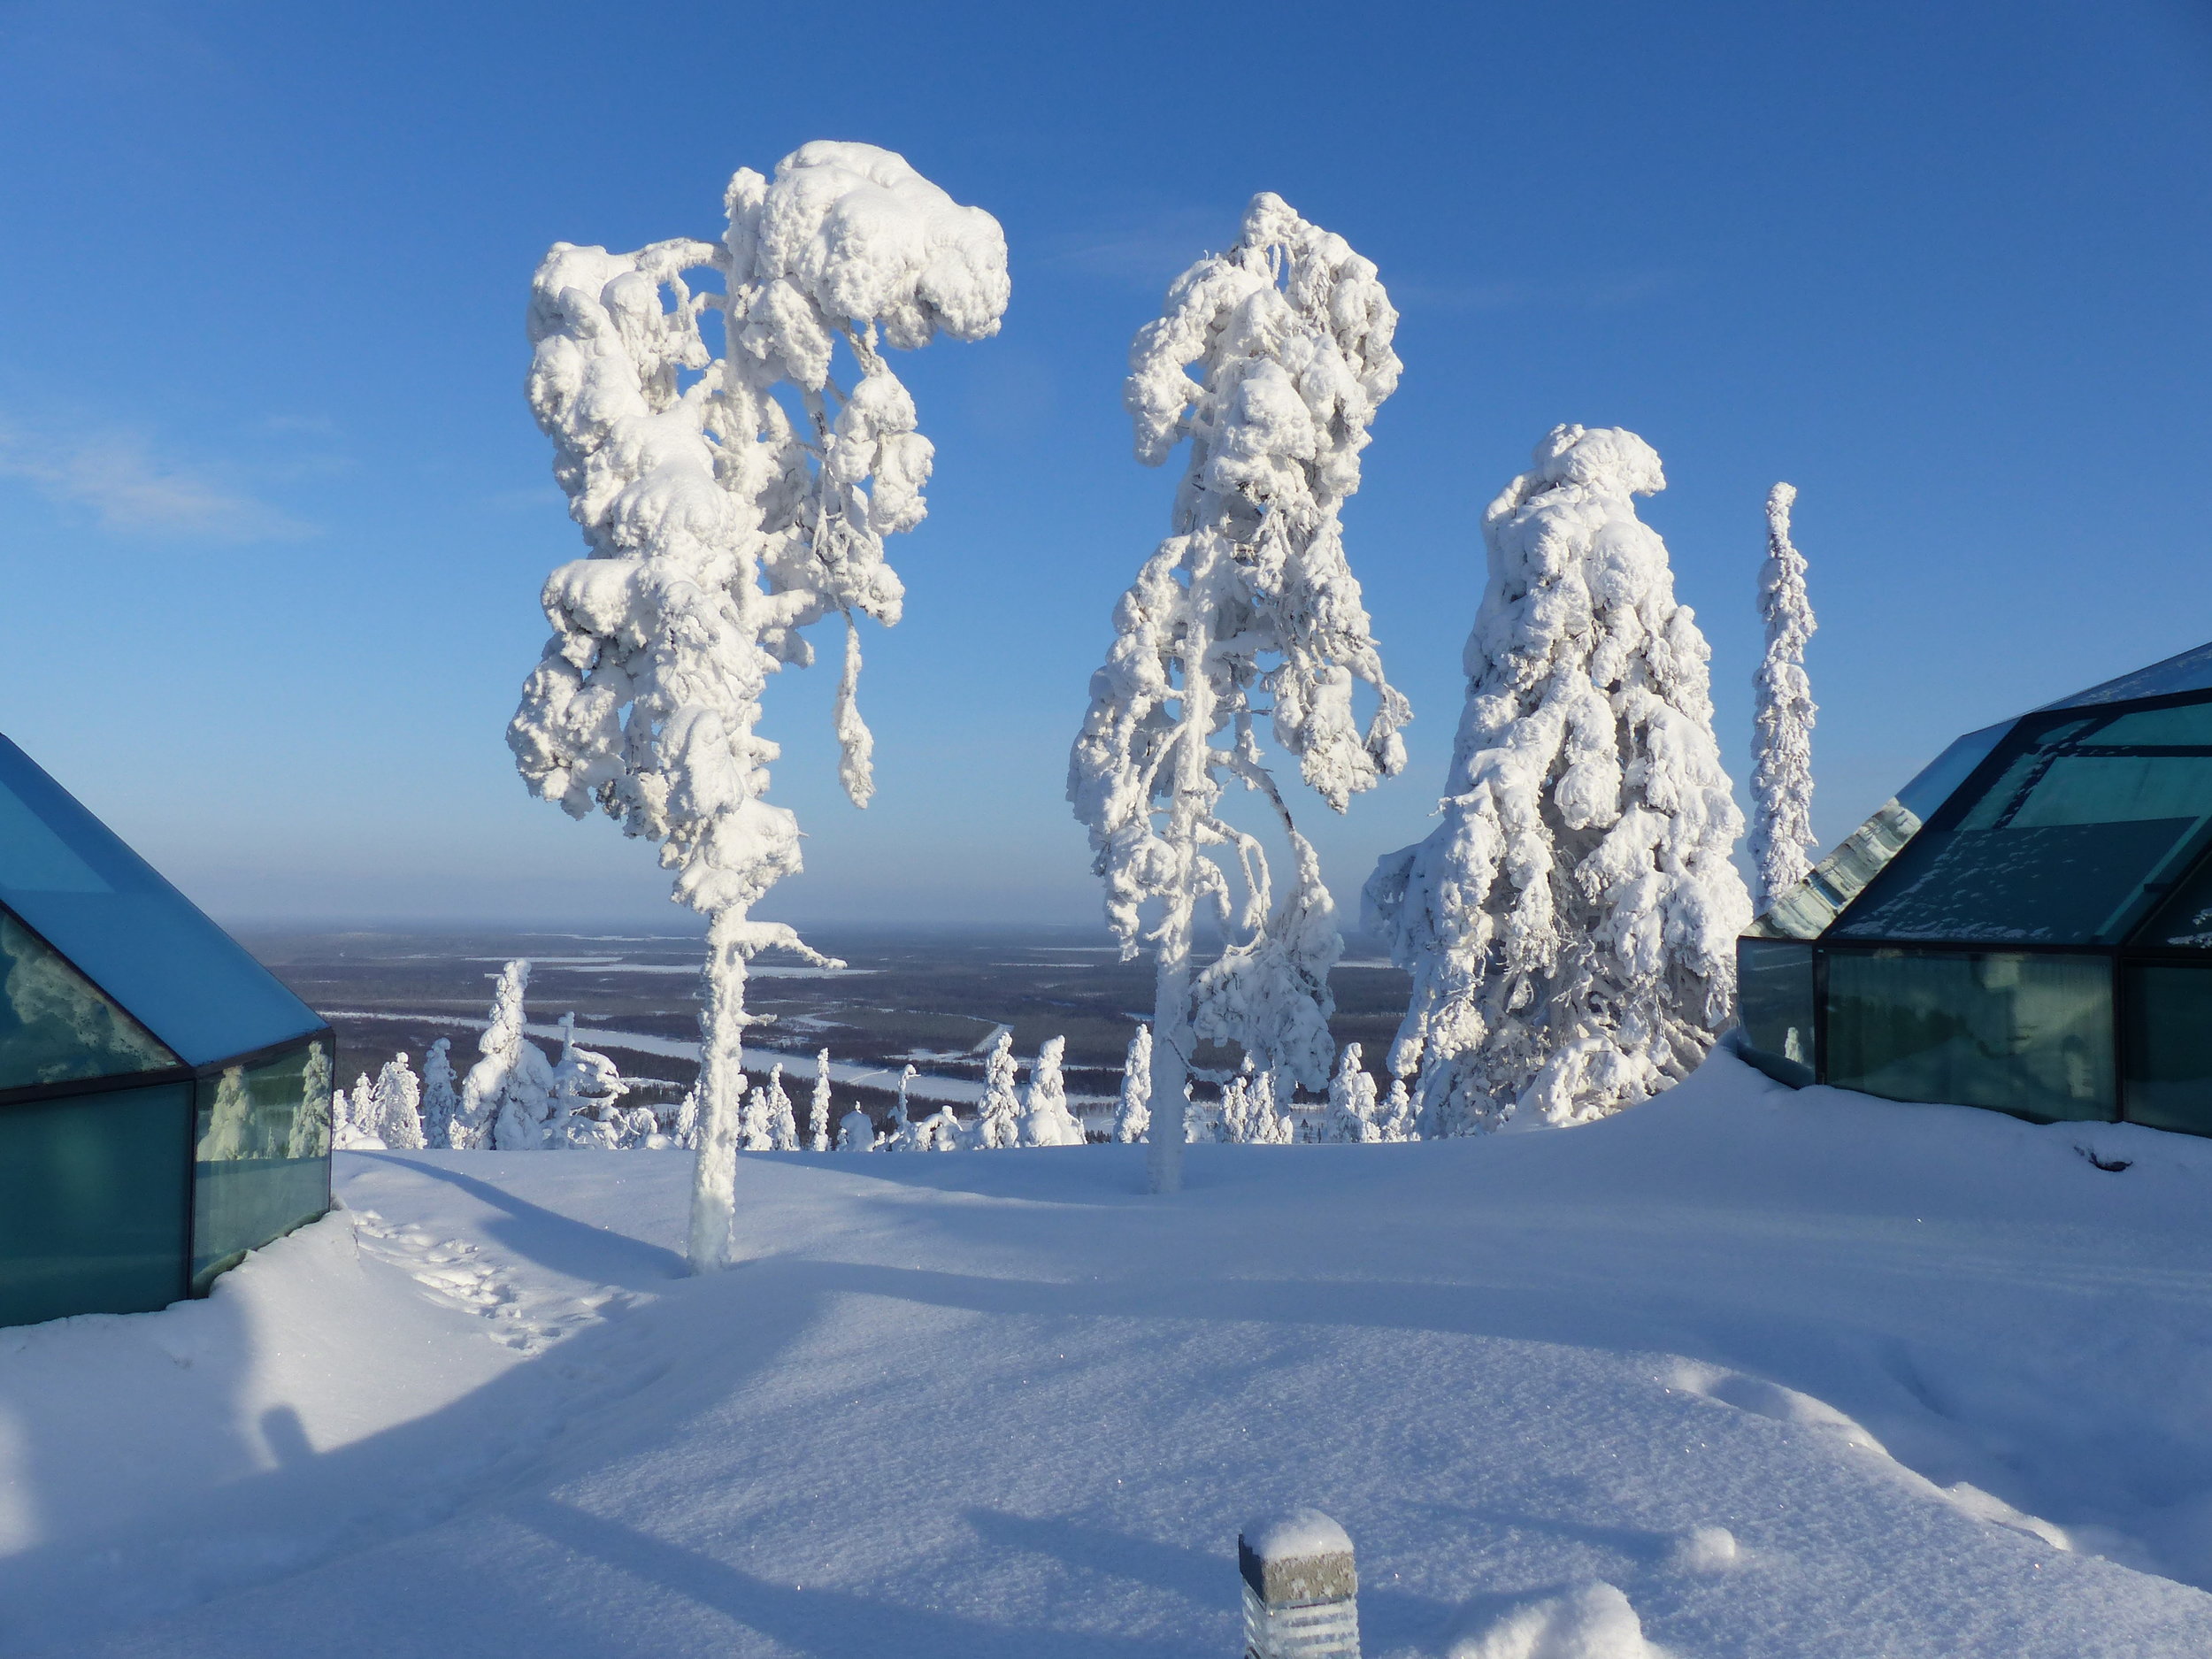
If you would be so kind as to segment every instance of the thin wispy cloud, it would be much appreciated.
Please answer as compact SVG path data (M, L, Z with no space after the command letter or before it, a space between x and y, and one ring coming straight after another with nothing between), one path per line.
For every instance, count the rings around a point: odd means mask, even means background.
M158 453L143 436L121 431L59 434L0 427L0 479L19 480L52 502L87 511L102 532L128 535L177 535L232 543L301 539L319 534L319 527L220 480L215 472Z

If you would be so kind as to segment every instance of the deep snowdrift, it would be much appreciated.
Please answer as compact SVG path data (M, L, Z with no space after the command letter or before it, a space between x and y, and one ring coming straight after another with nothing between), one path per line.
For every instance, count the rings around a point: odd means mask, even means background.
M2124 1129L2035 1128L1990 1114L1774 1088L1724 1054L1670 1095L1592 1127L1410 1146L1191 1148L1185 1194L1141 1197L1141 1148L742 1160L740 1215L749 1264L705 1280L678 1278L688 1160L645 1153L342 1155L344 1211L257 1256L202 1303L0 1334L0 1652L465 1659L476 1655L1222 1655L1237 1651L1234 1528L1248 1515L1302 1501L1334 1515L1359 1545L1368 1653L1525 1655L1548 1624L1562 1654L1624 1659L1648 1640L1679 1655L2149 1655L2212 1651L2212 1144Z

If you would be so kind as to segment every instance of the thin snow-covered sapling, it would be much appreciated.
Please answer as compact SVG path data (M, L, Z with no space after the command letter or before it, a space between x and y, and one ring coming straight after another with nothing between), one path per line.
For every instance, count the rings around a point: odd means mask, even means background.
M1113 1125L1112 1140L1118 1144L1130 1144L1144 1140L1149 1118L1151 1042L1149 1027L1140 1023L1128 1046Z
M451 1130L459 1105L456 1075L449 1056L450 1039L441 1037L433 1041L426 1053L422 1079L421 1118L426 1143L432 1148L451 1147Z
M774 1151L794 1151L801 1148L793 1106L783 1083L783 1067L780 1062L772 1067L765 1099L766 1128Z
M829 1051L826 1046L818 1051L810 1105L810 1135L811 1149L818 1152L829 1150L832 1111Z
M1380 861L1365 890L1374 925L1413 977L1412 1002L1390 1058L1394 1073L1415 1074L1422 1136L1582 1122L1646 1099L1697 1066L1732 1009L1734 940L1751 918L1748 895L1731 858L1742 826L1713 732L1707 646L1689 609L1676 603L1664 542L1637 518L1633 498L1664 488L1659 457L1632 432L1559 426L1536 449L1533 469L1514 480L1485 513L1488 580L1465 654L1470 687L1435 832Z
M909 1116L910 1094L918 1070L911 1063L903 1067L899 1081L891 1124L886 1134L888 1150L917 1150L920 1144L917 1136L917 1126Z
M1128 960L1149 946L1157 963L1148 1182L1156 1192L1179 1187L1187 1070L1197 1041L1235 1042L1313 1088L1325 1084L1331 1059L1329 971L1341 948L1328 891L1259 749L1259 719L1333 810L1402 767L1406 701L1386 682L1358 584L1346 562L1340 522L1378 406L1395 388L1401 364L1390 347L1396 318L1371 264L1269 193L1253 197L1235 245L1190 267L1170 289L1164 315L1139 331L1125 392L1141 461L1156 465L1190 440L1171 528L1115 610L1115 643L1091 683L1091 705L1070 760L1069 798L1089 833L1110 923ZM1294 878L1275 895L1262 841L1222 817L1220 799L1230 778L1264 796L1291 849ZM1191 955L1200 910L1210 910L1229 941L1221 957L1200 972ZM1370 687L1376 707L1363 729L1354 712L1355 686Z
M1758 881L1754 907L1762 913L1808 876L1817 843L1811 826L1811 731L1817 715L1804 664L1805 648L1816 626L1806 584L1807 563L1791 541L1791 514L1797 490L1786 482L1774 484L1767 500L1768 549L1759 583L1759 608L1765 632L1765 650L1755 680L1755 706L1749 856Z
M533 791L579 818L603 810L631 835L657 843L677 899L708 917L698 1137L687 1255L695 1272L726 1265L732 1250L736 1147L743 1110L746 964L760 950L781 948L823 964L789 926L753 919L751 907L801 863L795 818L764 799L777 746L757 732L767 676L813 658L803 628L837 618L847 650L833 711L842 784L856 805L872 793L870 735L857 711L858 618L895 623L903 589L883 556L883 538L918 523L933 452L882 349L916 349L940 334L973 342L995 334L1009 296L1003 234L988 213L959 204L894 153L868 144L817 142L786 157L771 178L741 169L726 192L726 229L718 242L674 238L626 254L557 242L539 267L532 289L530 401L590 555L553 571L542 596L554 633L508 732L519 771ZM699 323L707 310L720 311L725 356L712 357ZM841 344L857 377L846 384L832 371ZM721 293L693 291L699 273L720 281Z

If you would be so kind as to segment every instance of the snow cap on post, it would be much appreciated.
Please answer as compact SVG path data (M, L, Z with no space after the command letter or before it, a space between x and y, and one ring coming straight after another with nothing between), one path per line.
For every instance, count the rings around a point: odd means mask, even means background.
M1246 1525L1239 1535L1239 1565L1244 1586L1248 1659L1356 1659L1359 1653L1356 1601L1357 1580L1353 1545L1342 1527L1319 1510L1302 1506Z

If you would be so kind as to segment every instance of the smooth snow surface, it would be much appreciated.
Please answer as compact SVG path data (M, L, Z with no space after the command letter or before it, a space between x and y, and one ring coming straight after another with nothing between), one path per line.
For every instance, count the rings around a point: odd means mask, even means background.
M0 1333L0 1654L465 1659L818 1655L845 1659L1210 1659L1237 1652L1239 1524L1309 1503L1356 1540L1368 1655L1680 1659L2148 1659L2212 1652L2212 1144L2131 1128L2028 1125L1994 1114L1773 1087L1724 1053L1663 1097L1563 1133L1399 1145L1188 1148L1185 1192L1146 1198L1135 1146L902 1158L772 1154L739 1160L740 1268L683 1277L685 1154L356 1153L338 1159L346 1210L249 1259L206 1302Z

